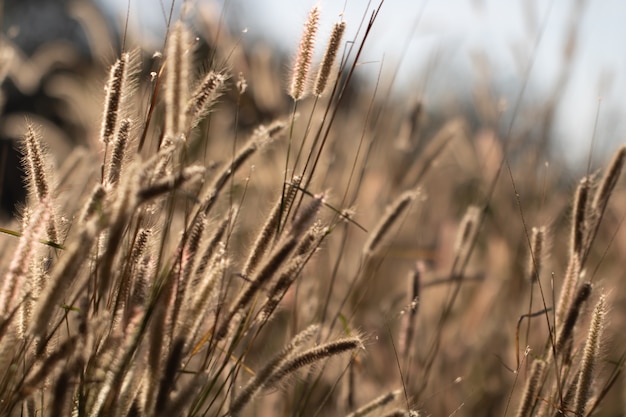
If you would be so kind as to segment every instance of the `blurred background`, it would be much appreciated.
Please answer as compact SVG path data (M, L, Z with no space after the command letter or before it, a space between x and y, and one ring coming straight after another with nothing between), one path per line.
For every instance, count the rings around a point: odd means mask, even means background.
M626 17L626 3L616 0L593 2L583 0L521 1L471 0L385 0L380 10L354 75L365 84L355 87L367 96L394 103L398 111L410 111L417 101L428 120L443 120L461 115L477 130L485 126L496 129L499 137L513 136L528 146L535 145L545 161L562 163L573 179L588 169L587 160L593 147L593 169L600 165L625 135L623 99L626 94L626 55L615 45L624 35L623 22ZM84 122L99 118L97 114L69 112L63 96L49 80L63 74L86 74L93 79L92 70L105 68L119 55L123 33L127 30L129 46L142 45L147 57L162 49L169 14L179 17L184 6L190 10L186 17L205 41L207 33L228 32L234 43L230 47L254 51L262 47L272 51L277 77L284 86L307 12L315 4L321 4L322 16L317 55L321 55L332 24L340 18L348 21L346 40L360 41L365 25L379 3L365 1L203 0L183 1L150 0L13 0L3 2L3 34L20 48L33 65L17 65L20 76L9 77L5 85L5 115L40 115L56 149L85 139ZM9 149L18 134L13 119L5 117L0 125L3 147ZM5 208L24 195L19 191L2 193ZM251 124L277 114L269 111L250 117ZM58 48L41 48L44 43ZM226 66L238 67L230 61Z
M616 45L625 36L623 23L626 16L626 3L616 0L593 2L582 0L523 1L473 0L385 0L366 47L359 70L372 83L381 72L383 90L389 88L395 93L418 96L432 112L453 102L467 103L472 101L477 85L488 87L494 96L512 107L527 78L527 84L522 100L528 106L549 102L557 105L552 133L559 153L575 164L587 159L597 115L596 152L605 156L624 137L626 127L622 121L625 109L622 98L626 92L626 56ZM307 12L315 3L322 7L322 38L341 14L348 23L348 39L353 38L362 20L367 19L378 3L364 0L332 1L239 0L225 1L196 0L190 3L214 9L223 15L233 31L242 33L242 41L252 43L263 40L275 46L290 57L294 53ZM137 37L153 48L160 48L171 2L151 0L130 0L131 22ZM113 15L124 16L130 4L127 0L99 1Z

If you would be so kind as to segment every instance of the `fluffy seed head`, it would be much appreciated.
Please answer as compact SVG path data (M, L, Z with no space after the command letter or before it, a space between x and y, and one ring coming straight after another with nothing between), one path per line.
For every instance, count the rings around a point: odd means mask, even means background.
M364 247L364 254L371 256L379 249L381 243L391 228L407 209L419 193L414 190L409 190L400 195L387 210L387 212L378 223Z
M186 110L188 103L191 60L191 34L181 21L176 22L168 40L167 53L166 83L165 86L166 91L165 102L166 106L165 125L165 136L171 138L175 138L182 134L187 127L188 115Z
M588 227L586 225L588 197L591 184L589 177L584 177L580 182L576 192L573 207L573 216L571 234L571 240L570 247L572 254L576 254L580 257L582 253L585 235Z
M293 68L292 77L289 94L294 100L299 100L304 96L307 79L313 57L314 45L317 33L319 21L319 6L314 6L309 13L304 29Z
M600 186L594 198L593 205L594 209L598 210L600 216L604 211L609 199L622 173L623 167L626 162L626 145L623 145L616 151L610 164L600 184Z
M187 106L188 117L190 117L194 126L200 121L200 119L209 112L211 107L219 97L224 86L225 80L224 75L210 71L205 77L193 93L191 98Z
M121 56L111 68L108 81L106 87L106 95L104 112L101 130L100 140L107 145L114 137L122 101L123 99L123 91L127 76L127 68L130 58L129 53L123 53Z
M575 405L575 417L584 417L591 391L594 382L593 377L595 365L600 351L601 339L607 309L605 296L603 294L598 302L594 310L583 354L583 356L574 403Z
M323 60L317 75L313 91L316 96L321 96L326 88L332 68L335 62L346 26L346 22L342 21L335 24L325 52Z
M529 279L531 282L535 282L539 280L540 276L545 246L545 237L546 231L545 227L533 227L531 233L531 252L529 255L529 262L528 267Z

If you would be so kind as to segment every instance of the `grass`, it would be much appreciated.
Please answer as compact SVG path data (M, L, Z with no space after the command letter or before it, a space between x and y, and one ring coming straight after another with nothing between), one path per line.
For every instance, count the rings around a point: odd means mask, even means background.
M139 51L126 51L112 64L100 106L102 124L89 125L92 138L59 166L51 161L54 149L46 149L46 132L28 119L23 128L24 169L29 196L14 223L4 228L0 293L0 411L0 415L57 416L409 415L572 416L621 415L624 409L618 394L625 357L620 287L623 276L623 191L619 187L626 151L622 146L604 171L586 174L574 192L559 184L553 172L542 171L533 149L516 149L509 129L500 141L495 123L478 132L462 119L452 118L438 125L421 119L424 105L420 101L405 113L402 106L365 87L363 93L351 92L355 70L380 6L354 39L341 42L346 22L336 23L318 74L311 62L320 10L314 9L308 17L288 96L274 74L270 56L260 59L223 31L210 58L199 63L195 37L183 21L171 23L164 54L141 60ZM310 79L314 98L307 96Z

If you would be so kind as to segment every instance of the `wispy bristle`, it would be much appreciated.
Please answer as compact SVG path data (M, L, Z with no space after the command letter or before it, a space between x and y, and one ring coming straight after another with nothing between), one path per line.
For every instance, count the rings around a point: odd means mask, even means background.
M292 72L292 79L290 87L289 94L294 100L298 100L302 98L305 92L308 75L313 57L314 45L317 33L319 21L319 10L318 6L314 6L309 13L306 21Z
M316 96L321 96L326 88L331 72L333 66L335 62L346 26L346 21L335 23L322 62L315 81L313 91Z

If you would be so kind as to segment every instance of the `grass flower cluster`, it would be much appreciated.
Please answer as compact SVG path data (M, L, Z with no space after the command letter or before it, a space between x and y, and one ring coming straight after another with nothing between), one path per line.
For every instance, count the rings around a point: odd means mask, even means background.
M247 50L224 30L207 59L185 19L171 23L163 53L142 60L139 50L124 51L102 76L101 124L88 127L93 137L62 162L55 162L44 131L31 119L24 121L22 145L28 197L14 223L3 229L0 301L0 416L365 416L472 415L525 417L615 415L625 412L617 389L626 357L620 337L608 338L626 312L612 307L623 272L624 247L619 208L612 202L626 198L619 185L626 158L626 147L621 146L603 174L586 173L573 193L546 176L541 185L532 178L539 171L520 156L510 163L510 138L490 140L492 130L472 131L464 121L454 118L435 127L420 118L426 104L406 106L350 89L379 7L352 40L343 40L348 22L335 23L317 74L311 74L321 11L316 5L308 15L288 86L280 83L269 61Z

